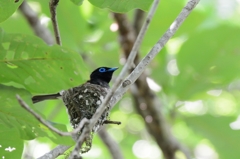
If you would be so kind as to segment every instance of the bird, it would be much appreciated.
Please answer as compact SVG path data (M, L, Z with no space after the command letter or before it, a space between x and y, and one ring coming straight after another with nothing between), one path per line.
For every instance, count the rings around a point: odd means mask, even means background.
M91 72L90 79L83 84L55 94L33 96L32 99L33 103L41 102L45 100L62 98L63 102L67 109L71 124L74 129L78 127L78 125L84 118L91 119L94 114L103 101L108 92L110 88L109 84L112 78L113 73L119 68L115 67L111 68L109 67L100 67ZM91 149L92 138L92 134L98 131L101 125L106 121L109 114L109 109L110 108L106 107L102 115L98 120L91 132L90 136L86 138L85 143L85 147L81 147L81 153L85 153ZM81 132L78 133L81 134Z

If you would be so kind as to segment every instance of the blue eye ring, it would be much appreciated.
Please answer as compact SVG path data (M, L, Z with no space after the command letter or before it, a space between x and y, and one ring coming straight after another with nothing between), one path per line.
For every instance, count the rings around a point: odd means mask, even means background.
M106 72L106 69L105 68L101 68L100 67L99 72Z

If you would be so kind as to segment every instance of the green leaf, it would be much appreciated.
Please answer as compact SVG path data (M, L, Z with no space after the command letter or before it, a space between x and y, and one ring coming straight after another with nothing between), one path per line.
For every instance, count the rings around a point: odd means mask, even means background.
M18 140L22 139L27 140L31 140L37 137L48 137L54 142L57 144L69 144L69 145L73 143L71 137L62 137L52 132L47 128L41 125L40 124L38 120L31 114L27 111L21 107L16 98L16 94L20 95L20 96L31 108L32 109L39 114L33 106L31 99L31 94L25 90L7 86L1 85L0 86L0 101L2 105L1 104L0 119L0 125L3 125L7 129L3 131L8 131L8 129L16 128L17 131L18 129ZM62 124L54 123L53 127L54 126L59 129L63 131L67 131L67 130L66 126ZM42 118L44 118L43 115Z
M31 94L28 92L22 89L17 89L17 88L0 85L0 100L1 104L0 119L0 124L4 125L9 128L9 129L14 127L17 128L22 139L31 140L29 139L34 139L41 130L39 127L39 123L34 117L21 107L16 98L16 94L20 95L23 100L30 105L32 105L31 98Z
M42 40L36 37L27 35L15 34L6 34L1 29L0 34L0 73L0 83L4 83L9 85L13 85L12 83L20 85L25 88L32 93L50 93L57 92L61 90L76 86L82 83L84 78L87 78L86 71L82 60L79 54L69 49L55 45L51 46L46 45Z
M83 0L71 0L74 4L80 6L83 2Z
M107 8L114 12L124 13L137 8L142 10L147 11L152 3L154 1L150 0L89 0L90 3L100 8Z
M4 21L12 15L21 4L24 1L22 0L1 0L0 3L0 23Z
M18 129L14 127L11 128L7 127L1 123L0 124L0 128L1 126L0 133L0 158L3 158L4 155L4 158L21 158L22 153L23 149L23 140L20 139Z
M240 76L239 74L240 66L239 60L240 56L239 52L240 48L238 41L240 35L240 31L237 27L225 26L219 26L213 29L200 32L189 37L189 38L183 45L180 51L177 56L177 62L180 74L174 78L174 82L172 90L181 100L187 100L196 93L198 93L202 91L206 91L224 86Z
M229 124L235 120L235 118L233 117L214 117L210 115L205 115L201 116L191 117L185 118L185 120L190 127L198 133L210 140L216 149L218 154L221 159L227 159L231 158L232 159L236 159L240 158L240 154L238 153L232 153L235 152L239 152L240 135L240 131L238 130L232 130L229 125Z

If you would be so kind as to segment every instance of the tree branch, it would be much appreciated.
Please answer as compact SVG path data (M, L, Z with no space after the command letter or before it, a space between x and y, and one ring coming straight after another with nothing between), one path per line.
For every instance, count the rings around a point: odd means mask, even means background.
M89 120L85 118L81 120L81 121L76 129L75 129L71 132L63 132L57 129L51 125L49 124L39 115L26 104L27 103L23 101L19 95L16 95L16 97L20 105L36 118L37 120L48 128L52 131L56 133L61 136L71 136L76 142L78 139L79 133L84 126L89 124ZM48 153L39 158L45 159L44 158L50 159L50 158L52 159L59 155L63 153L68 149L71 148L68 146L59 146L61 147L57 147ZM80 157L79 155L78 153L78 157ZM55 157L53 157L54 155Z
M112 108L116 102L120 100L122 96L136 80L142 73L147 66L154 58L160 51L171 37L172 37L183 22L197 4L200 0L190 0L187 4L183 9L176 19L165 33L154 46L150 51L140 62L134 70L125 80L122 84L116 91L114 94L110 103L110 107Z
M38 114L33 110L23 101L19 95L16 96L16 97L20 105L25 109L31 114L41 123L47 127L52 131L56 133L61 136L71 136L72 134L68 132L64 132L60 131L48 123Z
M51 33L47 28L42 25L37 15L27 3L26 1L22 1L24 2L20 5L19 9L27 20L29 24L34 31L34 33L45 41L48 45L52 45L54 42L53 38L52 37Z
M122 123L118 121L105 120L103 123L104 124L113 124L120 125Z
M39 115L35 112L23 101L19 95L16 96L16 97L20 105L36 118L38 121L47 127L52 131L62 136L68 136L72 135L72 133L64 132L62 132L57 129L49 124ZM37 159L53 159L62 154L68 149L72 146L67 146L61 145L57 147L48 153L45 154L41 157Z
M20 105L36 118L37 120L48 128L52 131L56 133L61 136L72 136L79 133L77 132L81 132L80 131L84 126L84 125L89 123L89 120L85 118L83 118L77 128L72 131L73 132L64 132L60 131L48 123L38 114L33 110L23 101L19 95L16 95L16 97Z
M51 16L51 18L53 26L56 43L59 45L62 45L61 42L60 32L58 26L57 18L56 9L59 2L59 0L50 0L49 5Z
M190 155L188 151L181 145L177 141L170 132L169 126L166 123L162 113L158 110L156 106L160 103L153 94L147 87L143 87L147 85L145 80L146 78L143 74L143 78L139 79L137 83L138 88L141 88L141 91L138 90L134 92L135 101L136 105L140 105L142 103L137 99L141 99L141 97L144 97L144 101L149 105L147 106L152 106L144 110L144 111L137 107L140 114L146 119L147 116L150 116L152 120L151 123L146 124L150 132L155 138L158 144L162 149L165 157L168 159L175 159L175 152L180 149L185 155L189 159ZM112 108L118 100L121 99L122 94L125 93L132 83L134 83L139 76L144 70L149 63L158 53L163 47L166 43L174 34L179 27L199 1L200 0L190 0L173 23L168 30L163 36L155 45L152 49L147 55L139 64L134 70L126 79L123 84L115 93L110 103ZM157 129L154 125L158 125Z
M98 133L98 134L107 147L111 154L112 155L112 159L123 159L123 156L120 150L120 148L117 143L113 140L106 130L105 126L104 128L103 126Z
M146 32L154 14L156 10L160 0L154 0L152 5L150 9L146 19L141 29L139 34L138 35L136 40L130 53L126 63L125 64L116 81L116 83L123 81L124 78L128 71L128 69L133 68L134 64L133 62L136 56L142 42L144 36Z
M169 126L162 112L161 107L161 103L157 97L157 96L149 87L146 80L147 77L145 71L141 75L136 81L134 87L131 87L131 91L135 104L134 104L138 112L143 118L148 131L152 136L161 149L166 159L175 159L175 152L178 150L182 151L185 154L186 158L190 158L190 154L186 148L180 144L172 134ZM125 14L114 13L114 18L118 24L119 28L120 43L123 49L126 59L129 55L129 50L131 50L134 42L134 38L128 38L139 32L139 28L141 25L141 20L144 16L144 12L137 10L136 11L133 24L131 26ZM135 63L139 63L139 55L134 59ZM144 108L139 106L144 105L142 104L146 105Z
M58 146L49 152L38 158L36 159L54 159L61 155L72 146L58 145L60 146Z
M84 140L86 135L85 134L89 133L89 132L93 127L104 111L105 110L105 106L108 105L109 102L113 94L113 92L115 92L122 81L122 80L127 72L127 68L130 68L130 65L132 65L134 59L137 51L140 46L142 40L150 22L159 2L159 0L154 0L153 4L149 12L149 14L144 26L145 30L143 29L142 28L134 46L132 47L136 50L132 50L131 54L134 54L128 60L126 65L125 66L122 70L120 74L117 79L112 88L112 92L111 89L106 96L102 103L96 111L94 115L92 117L90 121L90 124L84 128L82 133L79 138L79 143L77 143L74 149L74 150L70 156L70 159L74 158L74 154L78 153L79 151L80 150L76 147L82 146ZM120 96L124 95L123 94L123 91L122 93Z
M83 131L80 136L72 154L71 153L70 158L74 157L76 153L78 154L80 148L86 136L91 132L92 128L95 124L105 109L105 105L108 105L109 108L111 108L120 100L122 96L136 80L142 73L147 66L158 53L162 49L166 43L174 34L179 27L195 6L200 0L190 0L184 8L177 18L170 27L168 31L164 34L162 38L158 41L147 55L138 65L130 75L126 79L123 83L122 82L126 73L128 68L129 68L133 65L133 61L137 53L137 51L140 45L145 32L159 2L159 0L155 0L150 11L148 16L150 19L147 18L145 24L141 30L139 35L132 50L127 62L125 66L121 72L116 82L113 86L112 91L110 91L90 121L89 125L85 125ZM61 45L61 42L56 19L56 7L58 3L58 0L50 0L50 8L52 16L52 19L54 26L56 40L59 45ZM123 84L119 87L120 82L121 83ZM112 94L114 96L111 98ZM110 98L112 100L109 102Z
M122 96L136 80L142 73L147 66L159 52L170 38L171 38L180 26L182 23L190 13L199 1L200 0L190 0L170 27L160 40L158 41L147 55L142 60L134 70L126 79L119 88L118 88L115 93L116 86L117 87L121 80L117 80L117 81L113 86L113 91L109 92L104 100L91 119L89 125L84 127L83 131L78 141L80 143L77 143L73 152L75 153L79 151L77 147L81 146L84 140L85 136L85 134L89 133L89 132L95 124L105 109L105 105L109 102L109 107L112 108L122 97ZM121 73L125 70L122 70L118 78L119 79L123 78L123 73ZM115 92L110 102L109 101L109 100L113 93L114 92ZM70 156L70 158L74 158L73 153ZM129 62L125 66L129 67ZM156 8L156 6L153 6L152 8ZM154 3L155 4L157 0L155 0ZM148 18L147 21L149 21ZM141 30L140 33L141 35Z

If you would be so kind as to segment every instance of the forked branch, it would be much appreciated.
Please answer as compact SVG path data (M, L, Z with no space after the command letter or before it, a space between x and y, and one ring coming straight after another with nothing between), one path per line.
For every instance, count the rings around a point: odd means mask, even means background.
M143 27L140 32L138 37L130 54L127 62L116 81L112 88L112 91L110 91L90 121L84 128L76 144L72 154L71 153L70 158L74 158L75 154L79 154L79 149L82 145L85 138L97 121L102 114L105 109L106 104L110 109L122 98L123 95L142 73L148 65L161 50L170 38L172 37L183 22L200 0L189 0L187 4L166 32L153 47L151 50L141 61L131 73L123 82L123 80L129 68L133 67L133 61L140 46L142 40L150 22L160 0L154 0L154 1ZM56 8L59 0L50 0L49 7L50 5L51 17L54 28L54 31L57 44L61 45L61 41L56 16ZM25 105L20 101L19 101L21 105ZM66 149L66 147L63 148Z
M110 91L104 100L101 105L93 116L88 126L84 128L82 135L79 138L79 143L76 143L76 145L73 152L70 156L70 159L72 159L74 154L79 151L78 147L82 145L84 140L85 134L87 134L89 129L90 130L91 130L103 112L105 108L105 105L109 105L110 109L111 108L122 98L122 96L136 80L142 73L144 70L164 46L167 42L175 33L180 26L186 18L191 12L198 3L201 0L190 0L187 4L183 9L175 20L171 25L167 31L159 40L154 46L151 50L141 61L129 76L125 79L124 84L122 84L121 80L117 80L117 81L113 86L112 91ZM118 79L123 79L124 77L124 73L121 73L124 71L123 69L119 76ZM128 63L125 67L130 67L132 63ZM155 4L157 0L155 0L153 4ZM156 7L155 6L151 8L151 9ZM119 86L120 83L121 85Z

